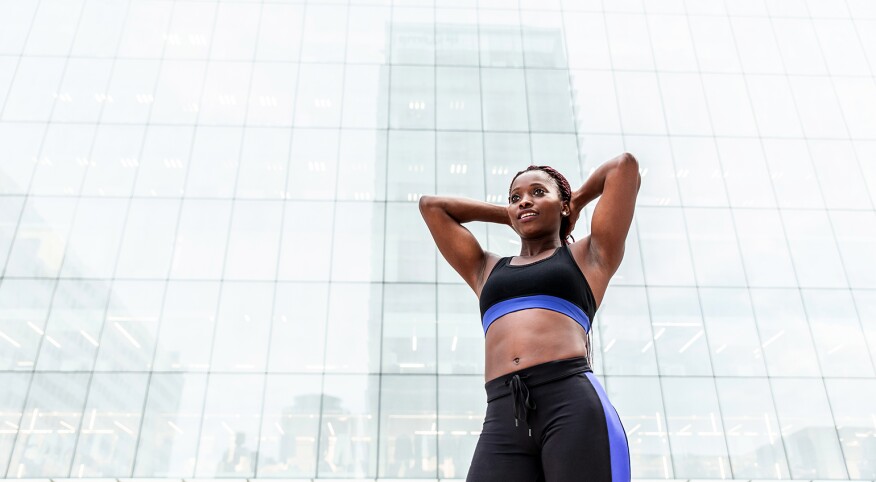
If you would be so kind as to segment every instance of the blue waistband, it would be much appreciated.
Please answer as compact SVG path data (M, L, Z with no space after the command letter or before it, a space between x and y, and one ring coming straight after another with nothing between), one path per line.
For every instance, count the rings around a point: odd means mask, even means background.
M589 332L590 328L590 320L584 311L576 305L564 299L558 297L547 295L532 295L513 298L499 302L489 308L485 313L482 322L485 335L489 327L495 320L504 315L513 312L533 308L540 308L558 312L568 316L577 322L584 328L585 332Z

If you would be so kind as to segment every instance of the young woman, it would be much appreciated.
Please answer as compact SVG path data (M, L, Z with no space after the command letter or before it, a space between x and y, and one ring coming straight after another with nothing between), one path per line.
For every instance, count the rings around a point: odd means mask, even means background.
M641 180L636 159L627 152L601 165L574 193L563 175L548 166L530 166L512 179L507 207L464 198L423 196L418 206L441 254L478 296L485 337L485 386L488 404L484 423L466 479L470 482L568 482L572 481L605 482L630 481L629 445L619 417L590 368L589 328L610 280L621 262ZM507 224L520 236L520 256L504 258L482 249L475 237L461 224L473 221ZM583 207L601 195L593 214L590 235L573 243L567 241Z

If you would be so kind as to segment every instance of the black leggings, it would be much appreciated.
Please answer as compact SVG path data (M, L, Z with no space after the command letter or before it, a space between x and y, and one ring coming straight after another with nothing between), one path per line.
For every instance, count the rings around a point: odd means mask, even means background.
M478 440L466 480L470 482L627 482L631 480L629 448L625 432L618 415L584 357L551 361L516 371L491 380L485 384L488 405L482 431Z

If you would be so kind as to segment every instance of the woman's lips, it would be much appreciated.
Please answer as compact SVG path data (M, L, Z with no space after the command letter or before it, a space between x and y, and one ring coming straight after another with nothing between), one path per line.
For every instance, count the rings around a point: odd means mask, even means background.
M539 216L537 215L539 214L533 214L535 215L531 215L520 218L520 222L527 222L535 217Z

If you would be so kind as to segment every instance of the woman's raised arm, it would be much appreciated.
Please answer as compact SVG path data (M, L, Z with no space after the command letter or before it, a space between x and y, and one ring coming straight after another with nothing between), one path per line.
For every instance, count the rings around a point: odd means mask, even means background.
M580 211L589 202L601 196L592 216L588 257L597 262L610 278L617 270L623 258L625 242L633 217L636 199L641 182L638 162L630 153L624 153L599 166L579 189L572 193L571 209Z
M468 198L425 195L419 199L419 208L440 252L448 262L477 294L477 288L482 277L487 256L475 237L462 223L478 221L510 225L510 220L504 207Z

